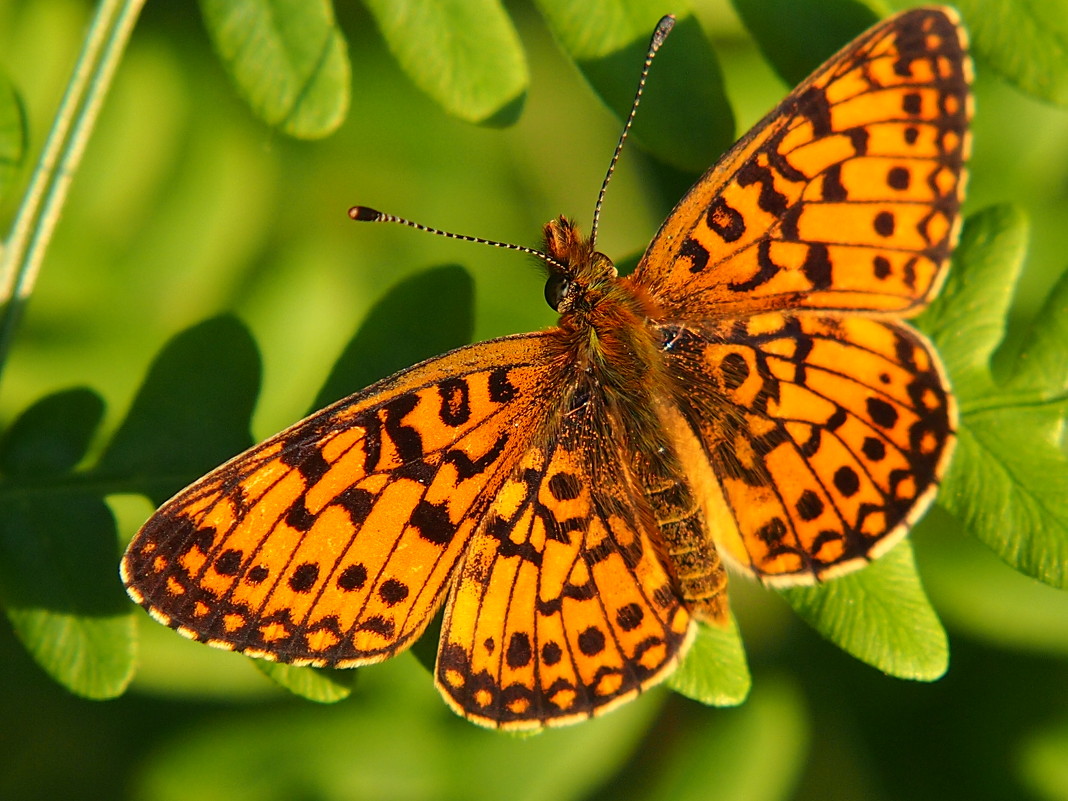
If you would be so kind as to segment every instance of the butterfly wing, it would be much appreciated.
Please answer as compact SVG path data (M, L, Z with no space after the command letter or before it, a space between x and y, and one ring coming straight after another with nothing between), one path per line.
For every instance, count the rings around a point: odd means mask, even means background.
M704 458L711 464L722 493L721 514L713 516L713 536L722 554L733 564L771 584L806 583L860 567L895 544L930 504L952 448L955 411L939 363L923 337L903 324L858 316L842 317L769 313L703 330L672 328L669 366L676 380L689 388L679 408L702 444Z
M894 544L929 504L952 447L955 410L937 357L921 335L896 319L916 312L936 293L956 236L969 140L970 70L963 33L952 10L916 9L888 19L853 42L799 86L696 184L663 225L632 278L660 304L666 363L675 380L680 411L701 444L698 459L710 464L715 477L705 489L712 536L729 561L770 583L808 582L857 567Z
M655 297L667 318L687 319L793 308L860 310L900 315L916 313L935 293L957 234L969 138L971 67L959 21L950 9L920 8L890 18L854 41L793 91L689 191L666 220L636 269L632 279Z
M656 552L656 525L649 505L630 473L631 457L618 450L607 453L601 445L619 441L607 435L609 423L598 418L565 417L561 431L530 449L516 473L502 487L466 553L446 607L437 666L437 683L447 701L462 715L483 725L506 728L533 728L570 723L602 713L661 680L673 669L692 635L693 623Z
M555 365L543 334L531 334L472 345L415 366L319 412L225 464L171 499L140 529L123 558L121 574L131 596L159 620L187 636L220 647L290 663L347 666L379 661L406 647L422 631L443 598L447 583L494 491L511 472L545 414L544 386L555 381Z

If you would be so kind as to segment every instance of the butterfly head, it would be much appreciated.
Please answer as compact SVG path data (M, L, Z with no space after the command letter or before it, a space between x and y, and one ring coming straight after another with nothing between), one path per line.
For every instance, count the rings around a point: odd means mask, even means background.
M589 310L605 286L614 283L618 274L614 265L607 256L594 250L591 240L582 236L574 221L562 216L544 225L545 253L551 258L545 261L549 273L545 286L545 298L550 307L562 314Z

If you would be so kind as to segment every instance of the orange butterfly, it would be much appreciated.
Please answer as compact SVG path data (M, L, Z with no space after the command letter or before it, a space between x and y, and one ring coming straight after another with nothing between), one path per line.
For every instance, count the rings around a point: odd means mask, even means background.
M769 584L810 583L861 567L896 543L931 503L953 443L955 412L945 375L929 342L900 319L917 313L937 291L957 235L969 141L970 69L963 32L953 11L934 8L902 12L863 34L808 78L704 175L670 214L632 275L620 279L613 264L562 217L545 225L546 298L561 316L556 328L471 345L414 366L334 404L223 465L170 500L144 526L126 551L121 570L128 592L158 620L193 640L291 664L349 667L379 662L409 647L445 603L435 681L449 705L476 724L513 729L565 724L602 713L666 678L685 652L698 621L721 625L727 620L726 563ZM358 206L355 219L388 219Z

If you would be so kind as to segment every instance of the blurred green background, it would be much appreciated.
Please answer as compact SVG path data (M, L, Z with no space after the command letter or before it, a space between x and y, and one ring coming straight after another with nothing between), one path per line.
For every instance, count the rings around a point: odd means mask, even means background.
M760 799L1068 799L1068 598L1004 566L936 509L913 535L921 574L951 637L951 671L933 685L889 679L826 643L797 619L777 596L738 579L731 590L755 681L749 702L734 710L705 708L659 688L599 721L527 738L484 732L454 717L440 701L428 674L410 654L360 672L352 697L335 705L313 705L276 688L243 658L189 643L139 614L140 668L126 696L103 703L76 698L45 677L3 623L0 633L0 798L271 799L601 798ZM530 87L520 119L511 127L478 127L451 118L409 83L359 4L339 2L337 12L349 44L354 84L349 116L337 134L316 142L296 142L263 126L234 94L192 4L167 2L146 7L78 175L0 386L0 415L7 422L45 393L85 384L107 399L105 434L120 422L153 357L174 333L221 312L233 313L250 327L263 354L264 382L253 424L258 439L302 416L364 315L391 285L434 264L462 263L475 279L475 339L548 326L555 318L542 299L542 274L524 258L387 226L353 226L344 211L359 202L454 231L532 245L543 222L560 212L576 216L585 227L620 124L560 53L537 12L524 1L508 4L529 61ZM1068 114L1020 95L978 64L975 148L967 212L1004 201L1023 207L1032 221L1032 247L1012 320L1022 328L1065 267L1068 230ZM47 130L83 37L91 5L77 0L0 0L0 62L26 102L34 148ZM639 254L677 198L680 180L633 147L625 153L605 206L598 248L620 260ZM707 2L695 10L717 52L740 134L786 93L727 2ZM147 499L131 496L112 499L124 538L152 511ZM5 228L18 197L0 204Z

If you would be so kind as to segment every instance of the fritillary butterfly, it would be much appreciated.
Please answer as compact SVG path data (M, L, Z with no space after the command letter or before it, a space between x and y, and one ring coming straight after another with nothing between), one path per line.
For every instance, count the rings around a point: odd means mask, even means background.
M727 614L725 564L770 584L810 583L861 567L898 542L931 502L952 448L956 411L933 346L905 322L936 294L958 231L968 145L970 63L958 17L948 8L902 12L863 34L804 81L697 182L668 217L632 275L620 279L612 263L564 217L545 225L546 297L561 316L557 328L470 345L407 369L313 415L216 469L170 500L141 529L125 554L120 572L130 595L161 622L211 645L292 664L347 667L379 662L409 647L445 603L435 682L455 711L480 725L514 729L566 724L603 713L667 677L684 654L698 623L724 624Z

